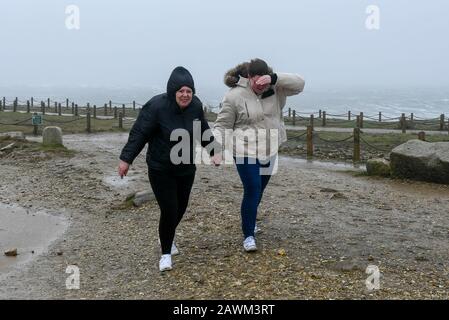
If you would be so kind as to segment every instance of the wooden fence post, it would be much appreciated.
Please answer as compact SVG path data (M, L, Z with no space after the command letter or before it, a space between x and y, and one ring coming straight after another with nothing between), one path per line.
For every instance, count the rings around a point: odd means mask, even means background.
M297 111L293 110L293 126L295 126L296 122L296 112Z
M382 120L382 112L379 112L379 122L383 121Z
M356 128L360 128L360 117L358 114L356 117Z
M47 103L46 107L51 108L50 105L50 98L47 99Z
M4 102L0 101L0 112L3 111L3 103Z
M351 121L351 111L348 111L348 121Z
M3 107L5 111L6 109L6 97L3 97Z
M79 105L75 104L75 116L78 116L79 114L78 110L78 106Z
M58 103L56 102L54 103L55 107L55 113L58 113Z
M319 118L323 117L322 116L322 111L320 108L319 113Z
M114 106L114 119L117 119L117 108L118 107Z
M93 116L95 120L96 118L96 108L97 110L95 103L93 106Z
M124 118L125 115L125 104L122 104L122 112Z
M104 116L107 116L108 112L108 108L106 102L104 105Z
M62 114L62 106L60 102L58 105L58 115L61 116Z
M123 129L123 115L120 111L118 116L119 120L118 118L119 121L119 129Z
M86 115L87 125L87 132L90 133L91 133L91 118L90 111L88 110Z
M310 117L310 123L309 125L311 126L311 130L314 131L314 114L311 114Z
M313 157L313 130L311 125L307 126L307 157Z
M288 111L288 118L291 118L291 108L289 108Z
M425 133L426 132L422 131L418 133L418 139L422 141L425 141Z
M110 99L109 102L109 108L110 110L108 111L112 112L112 103Z
M30 113L30 102L31 101L27 100L27 113Z
M443 114L441 114L440 119L440 131L443 131L444 129L445 115Z
M323 111L322 114L322 126L325 127L326 125L326 111Z
M74 115L75 109L75 104L73 101L71 107L72 105L72 115Z
M363 112L360 112L360 117L359 122L360 120L359 128L363 128L364 124L364 116Z
M35 107L34 106L34 99L35 98L31 97L31 108Z
M133 101L133 109L135 112L136 108L136 103L137 102Z
M402 113L400 122L402 131L402 133L406 133L406 122L405 113Z
M70 99L66 98L66 109L70 108L69 107L69 100Z
M354 147L353 158L353 162L359 162L360 160L360 128L354 128L353 134L354 136Z
M17 98L16 98L13 103L13 112L17 112Z
M43 100L41 104L42 108L42 114L45 115L46 109L45 101L44 103Z

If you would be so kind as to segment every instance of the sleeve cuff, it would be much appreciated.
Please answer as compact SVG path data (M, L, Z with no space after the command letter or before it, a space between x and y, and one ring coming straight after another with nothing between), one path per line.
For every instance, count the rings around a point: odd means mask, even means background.
M273 73L271 76L271 85L275 85L278 79L278 77L276 73Z

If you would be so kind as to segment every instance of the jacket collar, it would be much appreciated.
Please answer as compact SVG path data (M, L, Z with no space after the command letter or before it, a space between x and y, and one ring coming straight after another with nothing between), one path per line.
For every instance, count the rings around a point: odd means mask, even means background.
M242 87L249 87L249 79L244 77L240 76L239 80L236 85Z

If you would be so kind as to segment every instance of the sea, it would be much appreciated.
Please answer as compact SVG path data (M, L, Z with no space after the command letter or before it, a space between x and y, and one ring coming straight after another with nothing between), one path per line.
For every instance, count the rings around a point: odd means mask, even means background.
M297 114L304 116L322 110L331 115L343 115L350 111L353 115L362 112L366 115L377 116L379 112L388 117L399 117L403 112L407 115L413 113L416 118L436 118L443 114L449 117L449 87L400 87L370 88L364 87L324 88L316 87L310 88L306 87L300 95L289 97L284 110L296 110ZM81 106L88 104L102 106L110 101L115 105L120 105L124 104L128 107L132 107L132 101L136 101L136 106L141 106L153 96L165 91L164 87L156 85L152 86L112 86L108 87L92 86L75 86L69 87L47 86L0 86L0 99L6 98L7 103L11 104L16 97L22 105L33 96L34 101L46 101L49 97L53 106L55 101L65 103L66 99ZM213 111L217 111L223 96L229 88L224 87L197 87L197 96Z

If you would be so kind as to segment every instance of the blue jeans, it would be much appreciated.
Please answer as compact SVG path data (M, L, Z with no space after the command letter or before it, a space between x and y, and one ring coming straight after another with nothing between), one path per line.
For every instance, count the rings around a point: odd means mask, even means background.
M257 159L245 157L247 158L235 158L237 170L243 185L244 193L241 208L242 230L245 238L250 236L254 236L254 231L257 215L257 210L261 200L264 191L272 175L261 175L260 172L261 168L266 168L270 167L270 162L266 163L262 163Z

